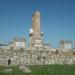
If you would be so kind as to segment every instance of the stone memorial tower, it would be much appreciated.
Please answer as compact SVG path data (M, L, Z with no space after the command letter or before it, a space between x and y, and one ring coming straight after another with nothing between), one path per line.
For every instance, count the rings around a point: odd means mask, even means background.
M30 30L30 47L41 48L43 44L42 43L42 36L43 34L41 30L40 17L40 13L41 12L37 11L33 14L32 19L32 28Z

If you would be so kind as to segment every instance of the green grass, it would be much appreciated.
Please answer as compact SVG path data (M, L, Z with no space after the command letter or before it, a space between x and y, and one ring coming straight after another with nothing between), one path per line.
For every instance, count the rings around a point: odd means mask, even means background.
M12 67L13 71L12 73L3 73L2 70L7 67L4 67L0 68L0 75L75 75L75 65L35 65L33 66L28 66L31 70L33 72L29 73L23 73L20 69L19 71L18 67Z

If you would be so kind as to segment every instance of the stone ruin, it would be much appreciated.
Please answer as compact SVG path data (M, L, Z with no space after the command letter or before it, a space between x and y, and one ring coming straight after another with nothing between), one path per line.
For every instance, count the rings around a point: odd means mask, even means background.
M29 33L30 41L29 46L30 47L26 48L26 42L25 38L17 38L13 39L13 41L7 45L3 46L1 45L2 47L0 49L0 66L20 66L18 67L24 71L28 70L28 72L32 72L27 68L27 65L39 65L54 64L61 64L59 65L66 64L75 64L75 49L71 48L71 44L73 44L69 41L61 41L60 44L60 48L52 48L48 45L50 44L45 44L42 39L43 33L41 29L40 22L40 12L38 11L34 13L32 17L32 28L30 30L30 35Z

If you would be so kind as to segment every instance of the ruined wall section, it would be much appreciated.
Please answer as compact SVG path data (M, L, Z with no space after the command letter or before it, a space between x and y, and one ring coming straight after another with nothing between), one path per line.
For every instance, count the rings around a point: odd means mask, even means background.
M0 49L0 66L8 66L8 60L12 61L10 62L10 66L15 66L23 64L26 64L26 51L21 49L22 50L18 49L20 50L10 49Z

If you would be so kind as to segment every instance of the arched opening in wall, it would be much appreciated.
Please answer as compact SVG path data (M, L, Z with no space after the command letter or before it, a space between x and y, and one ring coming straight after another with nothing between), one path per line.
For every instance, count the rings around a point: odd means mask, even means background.
M7 60L8 63L8 67L11 63L11 60L9 58L8 61Z
M46 61L46 57L43 57L43 63L44 65Z

